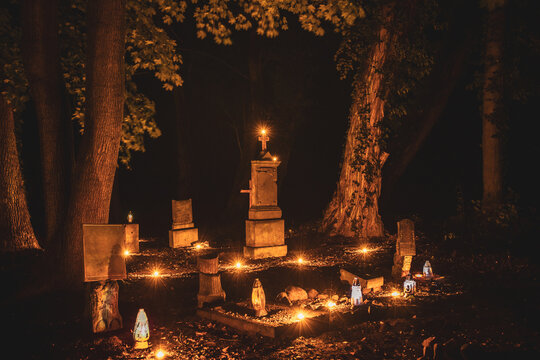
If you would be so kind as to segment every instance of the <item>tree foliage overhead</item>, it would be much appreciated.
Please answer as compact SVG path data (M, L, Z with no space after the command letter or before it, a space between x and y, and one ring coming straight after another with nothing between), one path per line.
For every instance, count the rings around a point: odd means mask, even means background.
M183 22L188 16L194 19L198 38L203 39L210 36L216 44L231 45L233 32L252 29L262 36L274 37L288 28L288 17L295 17L304 29L318 35L324 35L327 24L334 30L342 32L354 24L356 19L365 15L360 1L334 0L327 1L317 0L242 0L238 1L220 0L193 0L189 1L167 0L127 0L126 67L126 92L123 128L119 161L129 168L132 151L145 151L144 141L146 134L152 138L159 137L161 133L155 121L155 103L139 90L135 81L139 73L150 73L161 82L164 90L169 91L183 84L179 71L183 60L177 49L177 43L170 34L169 26L176 22ZM71 0L61 3L59 31L61 47L61 63L65 85L71 99L71 118L80 131L84 133L84 124L86 93L85 82L86 0ZM17 8L19 1L13 0L8 8L2 8L0 14L0 36L3 45L0 49L4 92L16 110L20 110L27 99L27 83L20 58L20 31L11 17L10 12Z

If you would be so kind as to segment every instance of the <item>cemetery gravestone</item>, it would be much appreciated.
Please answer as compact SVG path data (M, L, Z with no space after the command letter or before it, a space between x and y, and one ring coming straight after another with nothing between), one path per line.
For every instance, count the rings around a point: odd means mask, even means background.
M398 228L398 232L396 244L396 251L394 255L394 265L392 269L392 273L394 277L405 277L410 271L413 256L417 255L416 254L414 226L414 221L407 219L403 219L397 223Z
M192 246L190 245L198 240L198 229L194 226L192 214L192 199L186 200L172 200L172 220L173 218L172 228L169 232L169 244L171 248L185 247Z
M202 255L197 258L197 263L199 271L199 291L197 297L199 309L205 304L210 304L225 301L226 297L226 294L223 290L221 284L221 278L218 271L219 255L215 253L211 253L206 255Z
M122 318L118 309L119 286L116 280L127 278L125 260L123 254L125 250L126 234L124 225L83 224L83 253L84 281L89 282L92 329L94 333L114 330L122 328Z
M246 220L246 245L244 248L244 256L255 259L271 257L279 257L287 255L287 245L285 245L284 228L284 220L281 219L282 213L281 209L277 206L277 169L280 163L266 149L266 142L268 138L264 132L259 140L263 142L263 150L260 155L258 160L251 160L251 172L250 189L242 191L249 193L249 205L248 220Z
M138 253L139 251L139 224L135 224L132 223L128 224L124 224L125 230L125 250L129 251L129 253Z

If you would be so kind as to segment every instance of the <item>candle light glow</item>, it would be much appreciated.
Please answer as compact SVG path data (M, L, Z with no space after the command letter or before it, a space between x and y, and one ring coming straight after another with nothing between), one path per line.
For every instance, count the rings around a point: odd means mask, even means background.
M303 320L305 317L303 313L301 312L300 311L297 315L298 320Z
M158 350L156 354L156 358L159 359L165 358L164 357L165 355L163 351L162 350Z

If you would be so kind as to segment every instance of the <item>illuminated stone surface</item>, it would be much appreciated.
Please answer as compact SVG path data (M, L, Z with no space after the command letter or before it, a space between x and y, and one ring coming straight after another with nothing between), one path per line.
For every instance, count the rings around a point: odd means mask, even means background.
M268 314L266 310L266 299L264 290L260 281L257 277L254 281L252 291L252 306L255 311L255 316L259 317L261 316L265 316Z
M194 242L198 241L198 229L194 227L192 212L192 199L186 200L172 200L172 228L169 232L169 245L171 248L188 247Z
M83 224L83 252L84 274L84 281L121 280L127 277L124 252L126 236L124 225L96 224Z
M218 272L218 254L208 254L197 257L197 261L199 272L199 291L197 297L199 309L206 304L212 304L218 302L223 302L226 298L226 294L223 290L221 284L221 278Z
M276 246L285 244L284 233L284 220L280 219L276 219L272 220L246 220L246 245L249 247L255 247Z
M134 224L130 223L132 224L125 224L125 250L129 251L129 253L138 253L139 251L139 224Z
M92 330L94 333L98 333L121 329L122 327L122 318L119 312L118 305L119 287L117 281L102 281L100 282L95 282L90 285L90 302L92 321Z
M394 255L394 264L392 268L392 274L394 278L404 277L410 272L410 265L412 261L412 257L416 254L414 227L414 221L407 219L403 219L397 223L398 231L396 245L396 251Z
M281 257L286 256L287 252L287 245L280 245L282 246L277 246L255 247L249 247L247 246L243 248L243 252L245 257L253 259L259 259L273 257Z

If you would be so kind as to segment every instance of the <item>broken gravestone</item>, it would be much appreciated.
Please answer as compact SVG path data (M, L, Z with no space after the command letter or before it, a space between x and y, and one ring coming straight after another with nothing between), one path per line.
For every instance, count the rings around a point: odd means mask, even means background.
M199 309L205 304L212 304L218 302L223 302L226 298L226 294L223 290L221 284L221 276L218 271L219 258L219 254L215 253L209 253L209 254L198 256L197 261L199 272L199 291L197 297Z
M171 248L185 247L192 246L190 245L198 240L198 229L194 226L192 212L192 199L186 200L172 200L172 228L169 232L169 244Z
M407 219L403 219L397 223L398 231L396 245L396 251L394 255L394 264L392 268L392 275L396 278L405 277L410 272L412 259L416 254L414 226L414 221Z

